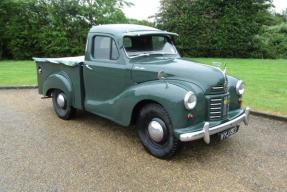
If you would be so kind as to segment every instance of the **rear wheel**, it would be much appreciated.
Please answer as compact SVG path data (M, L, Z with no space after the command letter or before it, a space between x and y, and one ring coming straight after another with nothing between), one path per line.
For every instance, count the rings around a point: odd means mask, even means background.
M64 92L63 92L60 90L54 90L52 93L52 99L54 110L59 118L66 120L67 120L71 119L74 115L76 110L70 105L67 97Z
M168 114L163 107L157 104L148 104L141 110L137 120L136 125L138 132L139 137L142 143L146 150L154 156L162 159L166 159L171 157L175 154L179 147L181 142L175 137L173 133L172 124Z

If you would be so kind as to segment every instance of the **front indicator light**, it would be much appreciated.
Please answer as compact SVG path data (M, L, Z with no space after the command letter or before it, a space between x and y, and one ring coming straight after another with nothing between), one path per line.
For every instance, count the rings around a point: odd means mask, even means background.
M187 117L189 119L187 120L192 120L193 118L193 116L190 112Z

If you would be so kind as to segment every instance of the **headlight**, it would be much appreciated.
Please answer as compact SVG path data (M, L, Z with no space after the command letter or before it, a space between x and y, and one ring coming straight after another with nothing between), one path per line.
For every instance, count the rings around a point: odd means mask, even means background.
M241 80L239 80L236 85L236 93L241 96L242 96L244 92L244 82Z
M184 104L186 108L186 109L190 110L194 108L196 106L197 100L196 96L195 95L192 91L190 91L185 95L184 100Z

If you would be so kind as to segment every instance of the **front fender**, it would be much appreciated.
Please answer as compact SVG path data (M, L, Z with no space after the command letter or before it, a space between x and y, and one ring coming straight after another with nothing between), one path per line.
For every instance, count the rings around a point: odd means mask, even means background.
M148 82L142 83L133 86L117 97L114 101L113 105L113 109L114 115L119 123L127 126L131 123L131 119L134 107L140 102L146 100L152 101L158 103L165 108L170 115L170 117L174 126L180 123L180 117L184 115L185 109L183 103L183 99L187 91L185 89L173 84L167 83L163 81L152 81Z
M190 89L188 89L184 86L180 86L180 84L176 84L172 82L168 82L163 80L159 80L157 81L151 81L135 85L127 90L116 98L109 102L111 107L109 111L110 113L112 110L112 115L111 119L125 126L130 125L132 116L133 110L137 104L141 102L146 100L155 102L160 104L169 114L173 124L174 128L190 126L191 122L187 118L188 113L192 112L196 113L202 109L202 107L196 108L192 111L188 111L184 106L183 100L185 95ZM107 111L107 103L100 107L98 105L98 109L102 108L103 111L99 111L99 113L106 117L109 116ZM193 92L197 93L199 90L195 89L197 90ZM201 103L201 100L198 101Z
M43 91L44 95L48 96L50 90L54 89L58 89L63 91L68 98L68 101L71 105L73 102L73 93L72 84L70 80L66 75L61 73L56 73L58 74L53 74L48 77L45 81L43 85Z

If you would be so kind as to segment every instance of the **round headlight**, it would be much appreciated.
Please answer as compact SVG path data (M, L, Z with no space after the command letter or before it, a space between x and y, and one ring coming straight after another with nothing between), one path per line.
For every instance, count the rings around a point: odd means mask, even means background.
M196 106L197 100L196 96L195 95L192 91L191 91L187 92L187 93L184 98L184 104L186 108L186 109L190 110L194 108Z
M244 90L244 82L241 80L239 80L236 85L236 93L241 96L242 94L243 96Z

